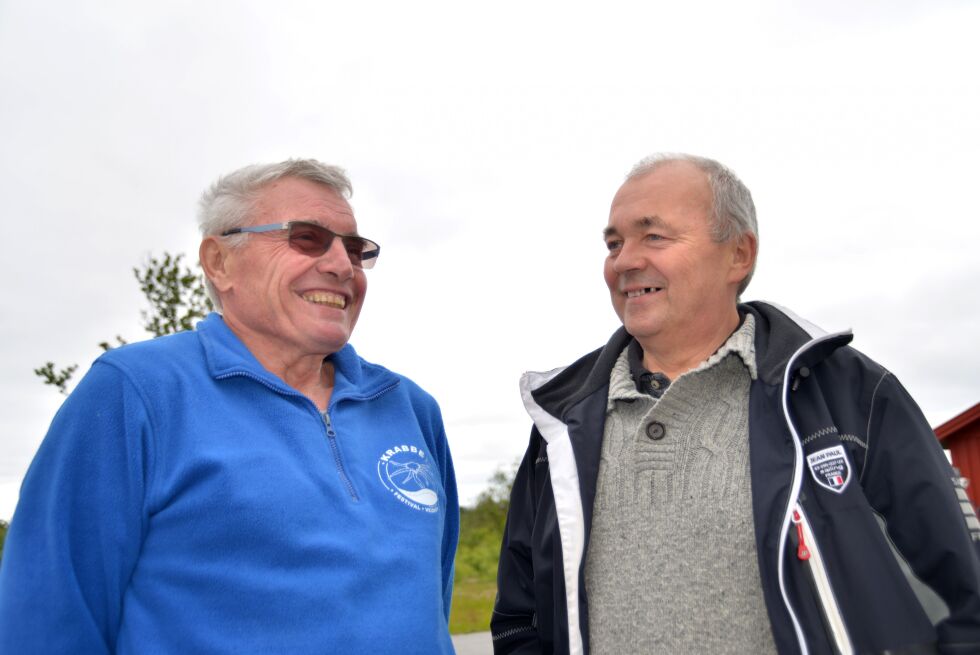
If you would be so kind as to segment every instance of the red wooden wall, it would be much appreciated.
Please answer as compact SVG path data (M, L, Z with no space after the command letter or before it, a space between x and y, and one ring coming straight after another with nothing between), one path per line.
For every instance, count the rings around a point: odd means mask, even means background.
M959 469L961 475L969 480L966 492L975 508L980 502L980 402L973 407L935 428L935 432L942 445L951 452L953 465Z

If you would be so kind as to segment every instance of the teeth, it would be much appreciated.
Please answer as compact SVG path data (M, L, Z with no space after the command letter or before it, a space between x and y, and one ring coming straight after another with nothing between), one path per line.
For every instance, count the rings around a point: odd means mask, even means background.
M660 288L649 287L637 290L633 290L626 292L627 298L633 298L638 297L645 294L660 290Z
M316 304L325 305L342 309L346 307L346 299L340 295L332 293L320 291L304 293L302 299Z

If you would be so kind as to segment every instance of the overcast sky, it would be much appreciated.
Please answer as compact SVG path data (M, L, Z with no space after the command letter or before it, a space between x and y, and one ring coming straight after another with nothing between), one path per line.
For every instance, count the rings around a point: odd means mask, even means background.
M717 158L734 169L753 191L759 213L761 249L758 271L745 298L775 300L828 329L853 327L856 346L900 376L935 427L980 400L980 276L978 203L980 3L971 1L547 2L102 1L0 0L0 200L3 216L0 400L0 518L11 517L22 477L62 398L31 372L47 360L88 368L104 339L144 339L138 319L143 300L130 271L150 254L184 252L196 261L195 201L218 175L250 163L309 156L346 167L354 184L353 204L361 232L384 246L353 341L362 356L412 377L440 400L464 501L471 501L497 466L508 466L524 452L529 426L516 385L521 372L558 367L603 344L617 324L601 275L608 204L631 164L654 151L685 151Z

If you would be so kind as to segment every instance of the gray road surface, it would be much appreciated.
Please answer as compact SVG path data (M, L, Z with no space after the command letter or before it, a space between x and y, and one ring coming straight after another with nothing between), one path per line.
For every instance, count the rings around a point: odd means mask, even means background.
M461 635L454 635L452 639L457 655L492 655L492 641L490 632L481 632Z

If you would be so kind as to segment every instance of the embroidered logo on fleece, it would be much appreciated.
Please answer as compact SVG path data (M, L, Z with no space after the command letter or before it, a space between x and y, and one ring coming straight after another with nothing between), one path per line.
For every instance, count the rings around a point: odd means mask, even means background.
M839 445L821 450L807 456L807 461L814 480L821 486L836 493L842 493L849 483L851 476L851 467L843 446Z
M413 445L396 445L383 452L378 461L378 475L382 484L399 501L411 508L428 513L438 512L439 506L439 499L437 491L437 479L426 452Z

